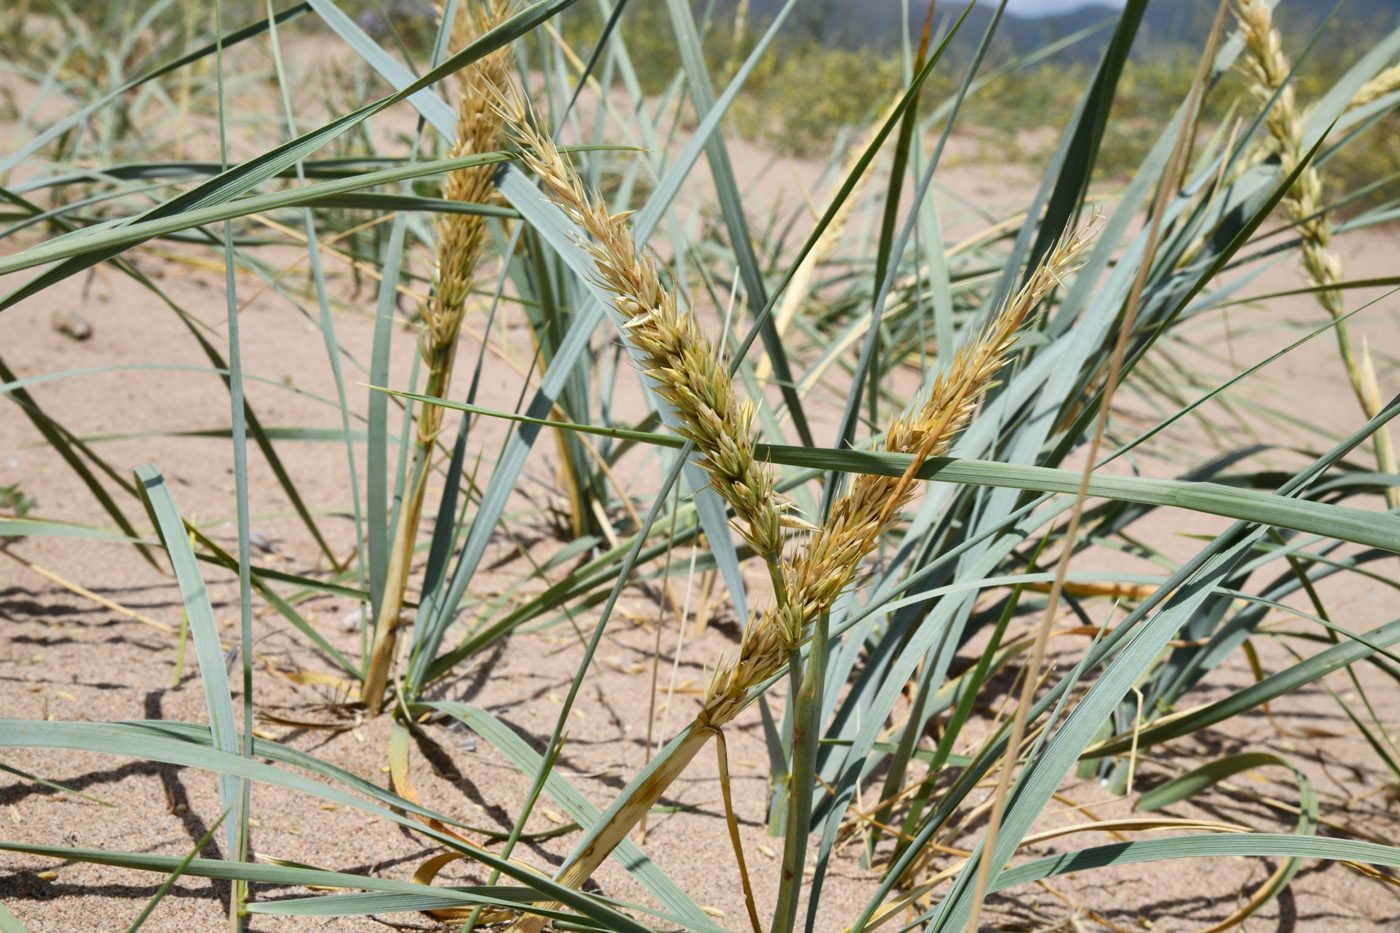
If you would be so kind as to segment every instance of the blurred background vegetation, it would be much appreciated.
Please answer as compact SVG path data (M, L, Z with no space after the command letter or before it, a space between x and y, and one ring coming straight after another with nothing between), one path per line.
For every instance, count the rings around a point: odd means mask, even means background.
M846 127L865 126L908 80L906 58L899 47L901 13L909 18L912 36L921 34L928 10L922 0L816 0L788 19L774 49L759 62L734 110L733 132L784 155L825 157ZM967 102L960 117L960 130L977 138L977 161L1041 165L1071 114L1116 19L1116 10L1094 5L1051 16L1009 17L997 34L986 68L997 75ZM1190 83L1214 6L1213 0L1159 0L1151 4L1120 87L1096 172L1100 181L1120 176L1138 165ZM1340 4L1282 4L1277 17L1290 59L1302 61L1296 81L1301 100L1315 100L1364 51L1366 39L1400 23L1400 4L1390 0L1347 0ZM13 0L0 14L0 52L9 60L47 73L55 67L56 39L24 27L34 14L49 13L95 38L132 34L136 19L144 20L144 36L183 41L185 31L205 28L186 0L152 4L70 4L57 0ZM1373 130L1329 159L1325 174L1329 196L1369 188L1342 209L1343 214L1387 201L1400 165L1400 114L1389 112ZM771 0L693 0L709 56L716 82L726 80L751 51L778 5ZM620 18L638 80L647 95L663 95L678 73L674 39L664 4L630 0ZM351 0L341 4L367 31L392 41L406 57L426 58L437 25L431 0ZM930 76L923 97L926 109L950 97L995 4L983 3L968 16L967 26L948 48L949 67ZM585 49L603 26L610 0L575 5L556 19L569 45ZM82 82L100 79L99 72L112 69L109 44L95 40L90 58L69 56L58 77ZM1238 117L1231 103L1246 94L1243 78L1236 70L1223 79L1234 86L1209 95L1205 131ZM964 12L965 4L936 3L929 37L934 44ZM223 5L233 22L263 12L259 0L234 0ZM143 46L120 49L127 75L134 58L171 45L150 40ZM1036 55L1058 43L1053 56Z

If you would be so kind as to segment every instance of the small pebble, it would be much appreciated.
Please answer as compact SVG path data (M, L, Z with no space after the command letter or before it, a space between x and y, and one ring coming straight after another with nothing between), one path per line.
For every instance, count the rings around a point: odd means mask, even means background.
M91 326L85 318L76 311L68 310L58 310L51 316L51 324L54 330L76 341L87 341L92 335L93 331Z

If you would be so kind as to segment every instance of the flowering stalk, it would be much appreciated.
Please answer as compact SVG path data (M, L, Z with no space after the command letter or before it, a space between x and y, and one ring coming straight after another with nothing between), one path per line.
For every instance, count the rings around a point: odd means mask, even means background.
M922 403L895 421L885 436L885 452L914 455L902 477L858 474L834 505L827 520L787 567L789 601L785 617L775 624L786 644L794 705L792 779L781 880L772 931L790 931L794 926L809 827L826 660L829 611L881 538L916 494L915 477L929 457L945 455L955 437L970 420L977 403L1007 359L1025 321L1048 292L1080 266L1080 258L1089 245L1095 223L1060 242L995 316L985 332L957 352L950 366L936 377ZM810 626L812 641L805 672L802 668L801 647Z
M774 493L772 472L754 457L751 404L738 402L728 373L692 315L681 309L661 283L653 259L640 255L623 213L612 213L589 193L549 138L531 127L518 95L502 100L524 163L543 180L546 193L589 237L580 244L594 261L598 283L611 293L639 366L676 411L680 433L695 443L712 484L736 515L735 528L767 563L774 583L774 600L747 620L737 660L717 667L698 715L624 790L567 859L554 880L569 887L580 887L674 782L708 740L730 722L764 684L789 662L807 726L793 753L812 755L819 725L810 714L819 707L823 642L802 679L800 657L815 619L825 614L916 490L913 478L921 462L946 451L953 437L969 421L979 396L990 384L1031 310L1075 265L1089 238L1080 234L1059 245L998 314L986 332L957 355L949 370L935 381L924 401L888 431L885 450L916 455L904 477L858 475L836 504L826 525L819 530L786 514L787 504ZM805 528L814 535L790 563L782 558L783 526ZM538 933L547 921L527 913L511 928L518 933ZM785 861L787 897L793 898L801 867L799 854L795 872ZM790 833L808 820L789 820Z
M1321 175L1311 164L1302 170L1282 203L1287 214L1300 235L1304 269L1311 284L1320 289L1316 293L1319 304L1333 319L1337 345L1352 388L1366 419L1374 418L1380 409L1378 398L1368 392L1362 363L1355 356L1344 321L1345 307L1339 287L1344 278L1342 257L1331 249L1331 216L1323 207ZM1278 156L1283 174L1293 173L1307 151L1304 138L1307 121L1296 102L1292 86L1286 82L1292 68L1281 49L1281 38L1272 21L1272 10L1267 0L1234 0L1234 13L1244 40L1247 68L1254 83L1254 94L1264 101L1276 100L1264 119L1268 136L1262 152ZM1400 87L1400 66L1384 70L1360 89L1347 108L1357 108ZM1383 426L1373 434L1379 470L1392 475L1400 471L1388 429ZM1389 508L1400 508L1400 488L1387 486L1385 493Z
M424 323L418 350L429 371L424 394L440 399L448 396L458 338L466 303L487 238L485 217L477 214L440 214L436 224L438 238L431 297L422 309ZM442 423L443 408L425 404L419 408L413 456L393 540L380 610L374 625L374 641L361 694L371 716L379 714L397 649L397 636L431 462ZM490 103L508 81L507 47L503 46L471 64L459 76L459 116L456 139L448 155L452 158L501 150L504 140L500 116ZM452 28L451 45L459 49L508 18L511 0L491 0L469 12L463 0ZM443 198L459 202L484 203L494 197L494 164L450 171L444 181Z

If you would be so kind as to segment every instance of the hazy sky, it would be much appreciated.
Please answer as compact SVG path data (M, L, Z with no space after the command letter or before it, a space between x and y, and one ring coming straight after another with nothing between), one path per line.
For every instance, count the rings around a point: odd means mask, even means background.
M1024 17L1042 16L1069 12L1079 8L1095 5L1118 9L1124 6L1125 0L1008 0L1007 13ZM994 0L980 0L981 5L994 4Z

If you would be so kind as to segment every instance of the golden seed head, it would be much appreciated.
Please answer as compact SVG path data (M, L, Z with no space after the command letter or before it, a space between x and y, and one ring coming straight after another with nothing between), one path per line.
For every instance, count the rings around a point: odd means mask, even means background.
M787 596L786 607L772 604L752 614L745 628L738 661L718 667L708 689L702 719L720 727L737 713L753 688L780 670L790 650L802 644L813 621L831 607L854 579L881 536L914 496L917 488L905 478L858 473L834 504L828 519L781 569ZM917 461L946 453L958 432L969 422L977 403L1007 359L1024 323L1049 292L1080 267L1098 226L1097 214L1088 224L1059 241L1025 282L1002 306L982 333L960 348L951 364L935 378L924 395L886 431L885 452L914 454Z
M1366 105L1388 94L1400 89L1400 65L1395 65L1383 70L1359 89L1348 104L1347 110L1355 109Z
M445 396L466 303L486 241L485 217L466 214L441 214L435 220L437 239L431 295L422 309L424 326L419 345L420 353L429 370L428 394ZM456 137L448 153L449 158L500 150L504 142L503 124L490 103L508 81L507 47L499 48L463 69L458 76L458 123ZM474 5L464 0L459 5L451 36L452 48L459 49L509 17L511 0L494 0ZM447 172L443 185L443 198L459 202L484 203L494 198L494 165L482 165ZM419 441L426 446L433 443L441 427L443 408L427 405L420 413L417 426Z
M1268 138L1260 151L1241 161L1244 166L1258 163L1265 154L1277 155L1284 175L1296 170L1305 153L1306 118L1296 104L1292 84L1286 84L1291 68L1282 50L1281 36L1274 25L1268 0L1234 0L1233 10L1245 47L1245 66L1253 81L1252 94L1265 103L1278 95L1264 122ZM1323 207L1323 192L1320 173L1309 164L1299 174L1282 204L1304 240L1304 266L1313 285L1328 286L1340 283L1345 275L1340 257L1330 251L1331 223ZM1362 88L1349 106L1359 106L1400 86L1400 68L1387 69ZM1345 312L1339 291L1328 290L1317 293L1319 302L1334 318Z
M728 373L713 343L705 336L693 314L681 308L670 291L663 286L654 260L639 250L630 232L629 212L612 213L589 192L549 136L533 127L519 91L513 86L494 98L497 111L504 114L510 133L520 147L521 162L543 181L548 195L589 237L580 244L594 262L596 283L611 294L629 341L637 352L639 369L656 383L656 391L675 408L680 434L696 444L713 488L735 512L741 537L761 555L777 555L782 545L780 511L783 506L765 465L755 459L752 435L753 406L738 402Z

